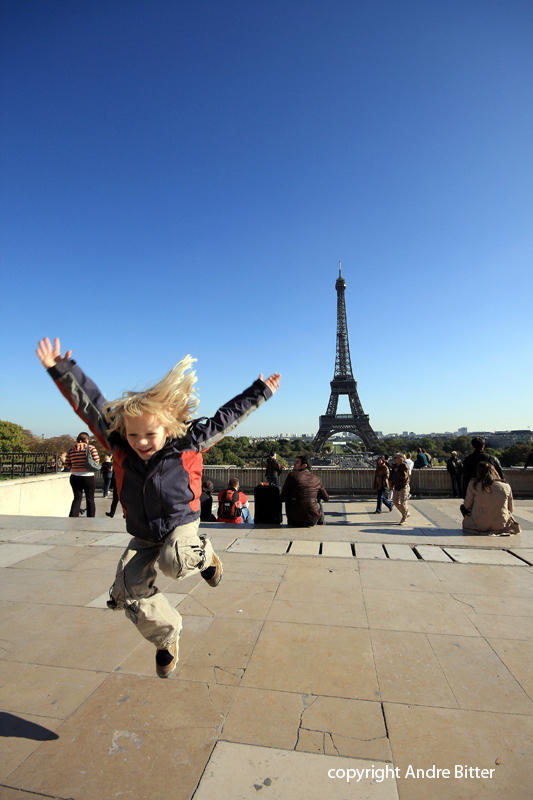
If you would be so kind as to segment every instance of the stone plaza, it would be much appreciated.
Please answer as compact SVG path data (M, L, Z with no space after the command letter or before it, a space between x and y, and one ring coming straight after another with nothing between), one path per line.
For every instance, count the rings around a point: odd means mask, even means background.
M514 510L523 532L515 537L463 537L459 501L448 498L412 499L408 524L400 528L398 511L377 516L371 499L338 494L325 507L327 525L304 529L201 524L225 564L221 586L211 589L198 575L177 583L161 575L157 583L184 617L178 669L166 682L155 676L154 651L122 613L107 610L106 601L118 558L129 540L122 517L106 518L109 502L98 498L96 519L5 514L0 517L1 760L0 799L126 800L378 800L529 800L533 792L533 500L516 499Z

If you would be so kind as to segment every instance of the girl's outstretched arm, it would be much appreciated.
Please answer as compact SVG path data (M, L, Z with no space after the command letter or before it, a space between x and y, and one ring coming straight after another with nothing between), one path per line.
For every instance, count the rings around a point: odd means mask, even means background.
M59 338L55 338L53 347L49 338L45 338L39 341L36 353L39 359L75 412L85 423L106 449L112 449L107 438L109 424L106 419L103 410L106 400L92 380L86 376L77 364L71 359L72 351L68 350L62 357Z
M54 366L63 359L60 350L60 341L58 337L54 338L54 344L53 349L49 338L45 337L44 339L39 341L36 353L44 367L48 369ZM73 352L69 349L65 354L64 358L70 358Z

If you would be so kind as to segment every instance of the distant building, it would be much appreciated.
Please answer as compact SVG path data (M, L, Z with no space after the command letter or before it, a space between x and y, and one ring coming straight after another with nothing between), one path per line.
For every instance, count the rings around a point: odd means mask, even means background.
M487 435L486 440L488 446L499 449L509 447L520 442L529 443L533 442L533 437L530 430L516 430L512 431L497 431Z

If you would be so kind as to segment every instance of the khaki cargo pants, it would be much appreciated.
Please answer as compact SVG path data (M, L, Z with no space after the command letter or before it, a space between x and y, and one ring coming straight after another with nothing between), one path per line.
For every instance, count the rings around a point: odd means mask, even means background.
M406 485L399 490L395 488L393 490L393 504L400 512L402 516L402 520L406 519L408 512L408 506L409 484Z
M155 565L159 560L159 567L163 575L177 579L186 577L205 569L211 565L213 550L209 539L198 536L199 519L185 525L177 527L164 541L157 543L134 537L119 561L114 583L110 590L109 608L124 609L127 616L137 627L140 633L158 649L168 649L179 635L183 624L181 616L154 584L157 576Z

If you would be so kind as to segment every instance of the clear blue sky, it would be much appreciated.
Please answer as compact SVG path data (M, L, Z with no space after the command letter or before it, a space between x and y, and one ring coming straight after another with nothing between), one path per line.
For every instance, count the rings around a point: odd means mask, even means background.
M4 0L1 5L1 325L2 329L0 417L49 436L82 429L33 354L39 337L57 335L109 398L156 381L187 352L196 357L201 415L209 415L261 373L282 372L281 392L240 428L240 434L314 433L327 405L334 370L338 260L343 264L352 363L362 403L376 431L417 431L521 429L532 425L533 85L533 6L529 0L199 0Z

